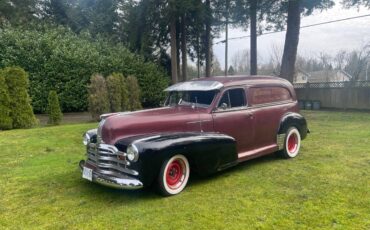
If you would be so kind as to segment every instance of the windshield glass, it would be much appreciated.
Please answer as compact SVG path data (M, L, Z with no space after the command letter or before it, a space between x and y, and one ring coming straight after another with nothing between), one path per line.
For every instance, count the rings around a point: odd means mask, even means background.
M210 106L217 92L218 91L215 90L211 91L174 91L170 92L165 105L167 106L186 105L191 105L195 104L200 107L204 107L206 108Z

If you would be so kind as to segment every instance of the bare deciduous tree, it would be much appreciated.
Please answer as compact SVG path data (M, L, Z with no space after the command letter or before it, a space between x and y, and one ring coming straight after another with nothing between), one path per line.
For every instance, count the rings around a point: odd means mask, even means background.
M363 49L355 51L350 52L347 56L347 60L346 61L347 63L344 69L347 72L352 75L354 81L355 80L365 80L366 71L367 65L370 59L370 45L366 45Z
M336 69L340 69L340 70L344 69L345 65L347 64L346 60L347 52L343 50L339 51L335 56L333 62L334 60L334 65Z
M283 52L282 48L280 47L276 44L272 44L271 49L270 59L270 63L272 66L273 70L275 73L279 73L280 69L281 69L281 65Z
M246 50L241 50L234 54L231 59L231 62L236 74L249 74L250 70L250 53L248 49L244 49Z

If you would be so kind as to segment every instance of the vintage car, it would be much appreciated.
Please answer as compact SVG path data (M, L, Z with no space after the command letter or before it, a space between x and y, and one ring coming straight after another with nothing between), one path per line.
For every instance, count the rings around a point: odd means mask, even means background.
M166 89L168 97L163 107L155 109L102 115L100 124L97 129L88 131L84 136L84 143L87 149L87 160L79 162L83 178L107 186L124 189L138 189L156 183L161 193L168 196L178 194L184 189L188 182L190 171L202 174L209 174L223 170L250 159L277 152L284 158L295 158L299 152L302 140L307 136L308 130L305 118L299 112L296 95L292 86L288 81L276 77L260 76L221 77L203 78L173 85Z

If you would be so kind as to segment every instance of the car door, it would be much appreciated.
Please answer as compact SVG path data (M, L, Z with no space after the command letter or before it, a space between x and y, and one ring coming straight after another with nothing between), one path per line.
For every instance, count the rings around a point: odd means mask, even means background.
M238 153L245 152L251 149L253 143L254 135L253 115L249 109L248 111L246 92L244 87L236 87L224 90L212 114L213 118L214 126L215 131L228 135L236 139L237 145L237 149Z
M270 87L257 87L249 88L250 98L249 97L250 104L253 109L254 120L256 129L255 132L254 148L260 148L275 144L276 144L276 137L282 115L291 109L294 104L291 95L288 90L282 87L272 86Z

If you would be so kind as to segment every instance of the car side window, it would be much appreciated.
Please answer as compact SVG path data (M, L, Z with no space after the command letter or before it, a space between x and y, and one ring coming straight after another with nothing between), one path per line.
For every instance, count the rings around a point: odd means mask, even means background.
M227 109L235 108L240 107L246 106L246 102L244 89L242 88L235 88L237 89L232 89L225 91L219 102L218 107L218 108Z
M288 101L292 101L292 97L290 93L286 88L280 87L262 87L260 88L251 88L250 91L252 95L251 103L252 105L256 105L270 103L281 102Z

